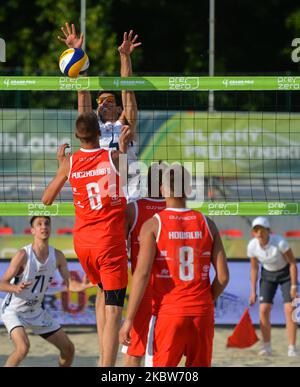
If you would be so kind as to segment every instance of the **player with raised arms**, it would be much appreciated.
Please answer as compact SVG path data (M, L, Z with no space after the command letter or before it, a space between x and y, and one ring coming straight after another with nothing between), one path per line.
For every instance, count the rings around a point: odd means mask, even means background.
M116 93L109 91L100 91L96 99L97 105L96 113L99 121L99 127L101 132L100 143L101 148L106 149L111 148L117 150L119 149L119 139L123 125L129 124L131 128L131 140L128 145L128 163L137 160L136 151L136 142L137 138L136 131L138 115L137 104L134 92L129 90L124 90L122 93L122 105L118 100ZM139 35L135 35L131 29L129 32L124 32L122 44L118 48L121 66L120 71L122 77L128 77L132 76L132 68L131 55L134 50L143 43L137 41ZM74 24L70 26L67 22L61 29L65 38L58 36L58 39L64 43L70 48L82 48L84 37L82 33L78 37ZM79 114L86 112L92 112L92 100L91 93L87 90L80 90L78 93L78 110Z

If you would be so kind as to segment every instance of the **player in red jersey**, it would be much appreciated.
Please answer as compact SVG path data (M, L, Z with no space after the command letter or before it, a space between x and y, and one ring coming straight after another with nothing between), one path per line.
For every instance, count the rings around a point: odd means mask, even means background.
M126 200L122 192L119 169L119 155L127 152L127 144L132 134L128 126L123 127L120 139L120 151L108 151L99 148L99 127L97 117L94 112L80 114L76 121L76 137L80 140L81 148L71 156L64 153L69 144L64 144L59 148L58 157L60 164L56 176L45 190L42 200L44 204L51 205L68 179L72 187L75 210L74 247L78 257L88 277L93 284L97 284L100 289L100 296L97 302L96 314L100 347L101 366L114 366L118 349L118 333L127 285L127 257L125 239L125 218Z
M125 225L130 245L131 269L133 274L136 267L140 244L139 236L142 225L155 214L165 209L166 205L165 199L161 195L160 189L163 171L167 166L160 162L158 163L152 163L148 170L148 197L140 199L127 205ZM150 283L146 289L142 300L137 311L130 334L131 338L131 343L129 347L123 346L122 351L125 355L125 366L130 367L140 367L142 359L146 352L148 334L150 321L152 316L152 291ZM150 183L153 182L157 184L157 187Z
M130 331L137 310L152 271L154 308L156 319L153 342L153 365L161 367L166 366L178 366L182 356L186 356L186 366L211 366L214 329L214 302L222 292L228 283L229 275L224 249L217 228L214 223L199 212L186 208L185 193L189 192L182 187L190 186L190 177L187 171L179 165L173 165L166 170L163 176L162 194L166 199L167 208L146 222L142 227L140 235L140 248L137 265L133 278L132 288L125 321L120 331L120 342L126 345L130 345ZM216 272L212 285L210 283L209 274L211 262ZM178 188L175 183L179 180L175 178L176 173L181 174L181 193L178 196Z

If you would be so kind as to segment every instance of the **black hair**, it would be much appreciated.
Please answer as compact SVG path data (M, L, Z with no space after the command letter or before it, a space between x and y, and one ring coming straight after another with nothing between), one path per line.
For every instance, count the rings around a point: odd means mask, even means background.
M51 223L51 218L49 216L45 216L41 215L42 216L33 216L30 220L30 224L32 228L33 226L33 222L34 224L35 219L40 218L44 218L50 221L48 222Z
M79 115L76 121L76 137L83 142L91 142L96 140L100 133L99 129L99 125L97 115L93 112L87 112Z

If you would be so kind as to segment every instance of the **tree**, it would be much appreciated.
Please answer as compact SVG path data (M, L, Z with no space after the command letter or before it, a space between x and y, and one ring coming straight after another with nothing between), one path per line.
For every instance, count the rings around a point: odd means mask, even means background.
M57 39L57 35L61 33L60 28L66 21L75 23L79 31L80 5L79 0L33 0L29 2L14 0L8 0L0 15L0 30L5 31L4 38L7 43L7 57L6 68L20 68L22 73L29 75L38 74L59 74L58 61L59 55L65 49ZM91 62L90 74L97 74L102 73L111 74L118 72L119 61L117 49L116 33L112 31L108 22L112 0L101 2L94 0L89 0L87 10L87 41L86 50Z

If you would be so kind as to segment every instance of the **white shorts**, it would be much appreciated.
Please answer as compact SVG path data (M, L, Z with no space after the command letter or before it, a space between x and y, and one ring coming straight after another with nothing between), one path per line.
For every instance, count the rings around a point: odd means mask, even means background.
M1 317L6 328L9 334L10 334L13 329L17 327L22 327L30 329L33 333L37 335L41 335L49 333L56 331L60 329L60 325L51 317L47 311L43 309L39 309L32 313L20 313L6 309L4 313L2 313Z

